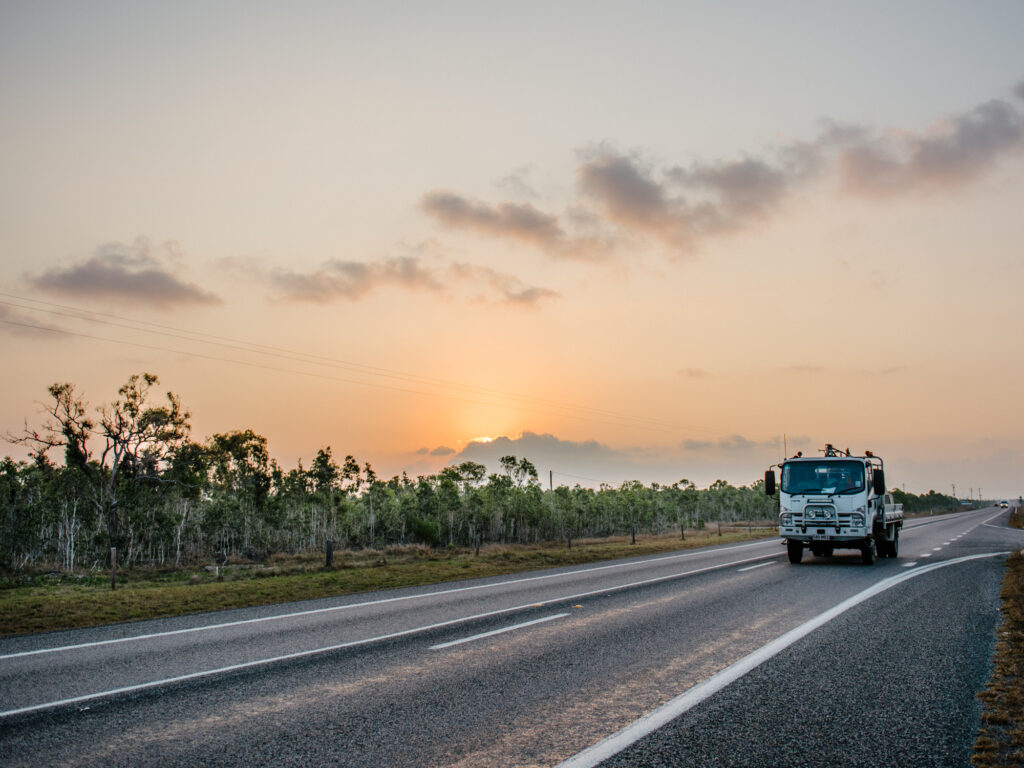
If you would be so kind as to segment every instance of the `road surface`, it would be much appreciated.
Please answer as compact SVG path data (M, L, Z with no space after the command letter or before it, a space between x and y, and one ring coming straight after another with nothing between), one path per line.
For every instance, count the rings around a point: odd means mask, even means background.
M1005 556L1024 544L1024 533L1006 528L1007 511L993 508L907 522L899 556L864 567L853 550L791 566L778 539L548 571L269 607L0 640L0 765L194 765L565 766L966 765L981 712L975 696L987 679L998 623L998 594Z

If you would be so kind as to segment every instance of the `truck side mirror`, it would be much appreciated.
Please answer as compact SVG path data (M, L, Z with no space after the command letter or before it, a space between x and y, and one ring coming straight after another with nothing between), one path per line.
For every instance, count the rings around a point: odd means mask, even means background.
M769 469L765 472L764 481L766 495L771 496L775 495L776 485L776 479L774 471Z
M873 490L876 495L883 495L885 492L884 470L877 468L873 470Z

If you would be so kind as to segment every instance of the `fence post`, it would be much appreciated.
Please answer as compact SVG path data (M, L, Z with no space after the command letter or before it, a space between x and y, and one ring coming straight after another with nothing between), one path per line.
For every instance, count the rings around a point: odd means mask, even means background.
M329 568L333 566L334 544L333 539L328 539L326 542L326 560L325 567Z

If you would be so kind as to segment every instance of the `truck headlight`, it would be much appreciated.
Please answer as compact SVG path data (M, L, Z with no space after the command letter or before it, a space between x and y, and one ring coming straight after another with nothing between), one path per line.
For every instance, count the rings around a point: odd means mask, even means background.
M851 525L854 527L863 527L865 522L863 513L855 513L851 515Z
M783 526L791 526L793 523L793 515L790 513L786 513L781 515L780 521Z

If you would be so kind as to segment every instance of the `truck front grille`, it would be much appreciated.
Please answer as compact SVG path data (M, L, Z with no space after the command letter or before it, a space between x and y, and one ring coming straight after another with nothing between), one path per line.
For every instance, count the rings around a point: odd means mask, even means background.
M823 526L836 527L851 527L851 514L846 512L837 514L835 506L831 505L812 504L805 506L802 510L792 513L792 525L803 527Z

